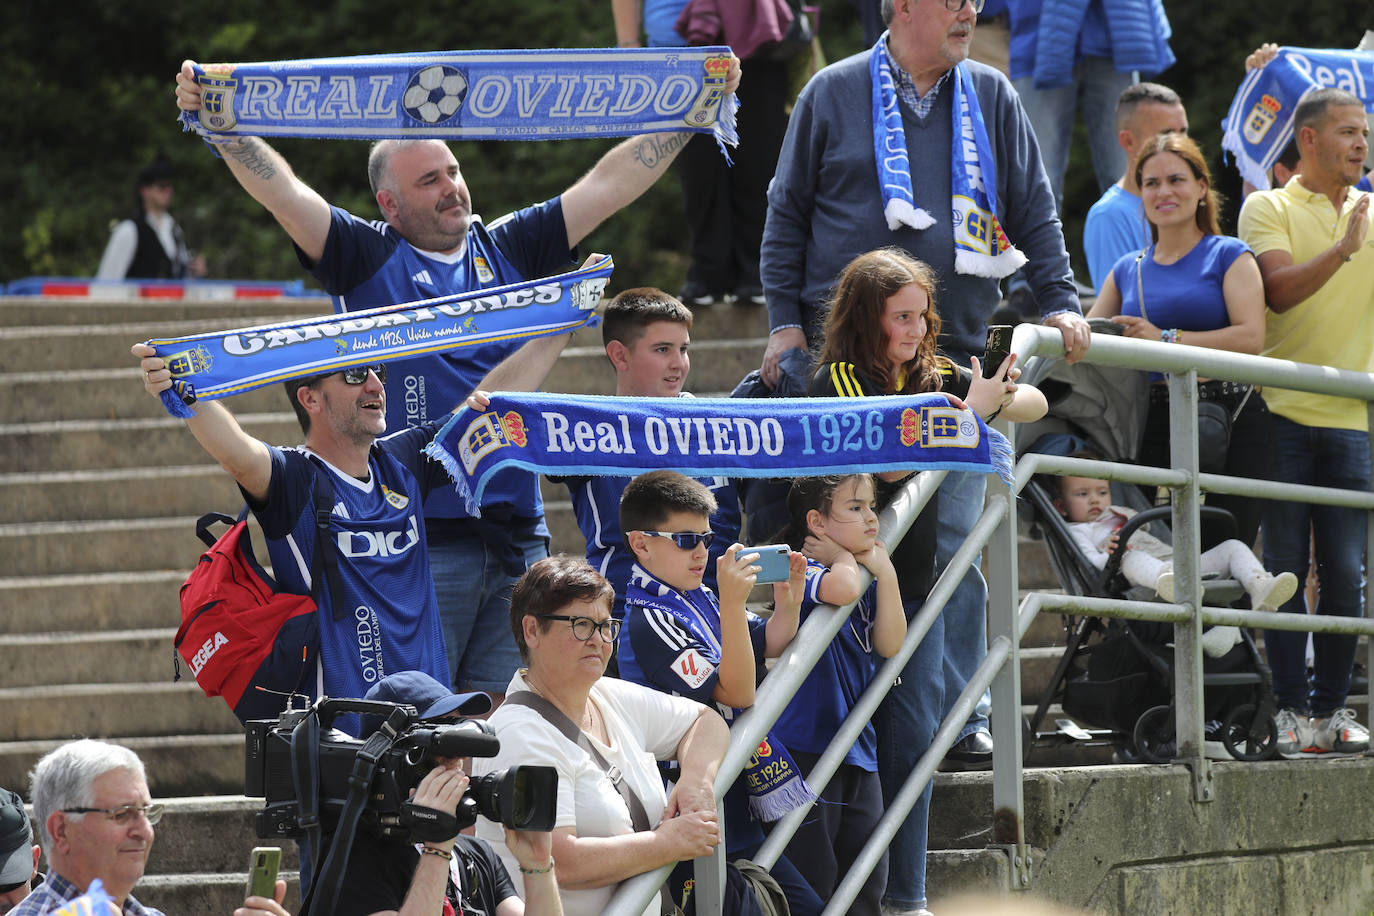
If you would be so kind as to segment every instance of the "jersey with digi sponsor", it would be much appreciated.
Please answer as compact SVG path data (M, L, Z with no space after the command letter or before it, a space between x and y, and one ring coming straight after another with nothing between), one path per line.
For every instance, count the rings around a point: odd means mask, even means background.
M501 286L552 275L569 267L577 252L569 250L560 197L510 214L487 227L474 214L462 250L452 254L422 251L408 244L396 229L383 221L366 221L337 207L331 207L331 225L323 256L315 265L297 248L301 262L332 296L336 312L354 311ZM487 373L526 341L514 340L440 353L392 364L385 384L390 430L442 420L473 391ZM495 474L484 495L483 506L506 506L517 518L542 519L543 509L536 476L515 468ZM468 517L453 487L440 487L425 500L425 517L451 519ZM537 535L548 536L542 522Z
M877 588L875 581L860 598L845 624L828 646L774 726L773 733L788 749L822 754L868 686L877 668L871 651ZM876 772L876 732L870 720L843 760L868 772ZM825 603L819 598L819 588L830 569L817 561L808 558L805 589L800 612L803 624L816 607Z
M626 593L624 632L619 642L621 679L714 706L729 723L733 721L735 710L713 700L721 657L721 622L718 602L713 591L704 587L685 592L670 587L634 563ZM762 831L750 812L748 794L742 779L737 779L724 796L727 852L746 849L763 841ZM764 663L767 620L746 611L755 665Z
M269 448L273 466L266 500L249 504L262 526L278 587L293 593L310 594L316 528L313 512L313 474L329 472L335 496L331 524L342 595L332 595L325 585L320 604L320 664L313 678L307 676L305 689L313 696L362 697L383 675L406 670L420 670L442 683L449 683L447 659L424 539L423 498L431 489L449 484L443 469L421 452L437 430L430 424L376 441L370 454L368 479L364 482L298 449ZM341 717L335 725L356 734L357 717ZM336 620L332 609L342 605L342 618Z

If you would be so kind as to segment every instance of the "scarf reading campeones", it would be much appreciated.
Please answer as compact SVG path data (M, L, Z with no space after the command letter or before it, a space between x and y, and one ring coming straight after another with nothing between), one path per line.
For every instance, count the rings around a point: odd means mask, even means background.
M969 411L953 407L942 394L844 399L621 398L541 393L497 393L483 412L464 407L448 421L427 449L452 475L469 512L478 516L483 489L493 473L507 467L560 476L591 475L630 476L669 467L694 477L770 478L897 470L947 470L993 472L1011 484L1012 453L1008 440Z
M161 393L163 404L174 417L194 416L188 405L199 399L223 398L287 379L323 375L353 366L368 365L492 342L564 333L594 322L596 308L613 267L612 258L606 257L586 268L549 278L357 312L235 330L147 341L171 372L174 385Z
M719 144L737 145L735 96L723 93L732 55L726 46L661 49L604 49L444 51L234 64L196 65L196 77L204 92L201 110L182 114L183 125L209 139L236 136L344 138L515 140L597 137L684 130L714 134Z

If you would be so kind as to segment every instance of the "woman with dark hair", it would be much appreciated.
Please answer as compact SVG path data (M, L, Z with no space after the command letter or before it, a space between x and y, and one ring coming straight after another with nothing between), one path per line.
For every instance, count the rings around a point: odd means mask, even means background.
M582 559L558 555L538 561L515 583L511 598L511 628L525 666L511 679L506 700L489 719L501 743L497 757L473 759L475 776L516 765L547 765L559 771L553 851L564 911L568 916L601 914L620 881L661 866L710 854L720 837L712 782L729 743L728 727L716 712L696 702L603 675L621 626L611 615L612 586ZM505 847L502 826L480 819L476 834L491 843L512 873L521 866ZM666 793L655 761L677 760L680 775L670 794ZM660 912L656 899L645 912L649 916Z
M1153 136L1142 147L1134 167L1153 241L1151 247L1118 260L1088 317L1108 317L1124 327L1125 336L1254 354L1260 353L1265 331L1265 298L1258 264L1248 244L1219 232L1218 200L1204 156L1193 140L1176 132ZM1203 468L1230 476L1267 477L1264 442L1269 413L1258 390L1243 384L1216 380L1199 382L1199 399L1219 401L1232 417L1232 429L1223 467ZM1155 375L1140 462L1162 468L1170 464L1167 386L1162 375ZM1208 503L1228 509L1237 519L1240 540L1253 545L1258 531L1260 506L1252 498L1211 494Z

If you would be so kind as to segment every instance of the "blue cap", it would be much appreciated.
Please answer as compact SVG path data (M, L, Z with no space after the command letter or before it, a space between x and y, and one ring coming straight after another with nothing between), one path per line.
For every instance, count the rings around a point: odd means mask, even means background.
M365 699L412 705L419 711L421 719L435 719L456 713L465 716L486 715L492 708L491 696L483 692L454 693L429 675L419 671L406 671L386 676L374 685L367 693Z

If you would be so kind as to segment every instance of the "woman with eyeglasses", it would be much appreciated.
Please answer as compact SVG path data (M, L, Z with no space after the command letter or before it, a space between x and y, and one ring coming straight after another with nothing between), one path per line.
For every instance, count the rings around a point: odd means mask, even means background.
M515 584L511 600L511 628L524 665L511 679L506 700L490 718L501 745L498 756L473 760L475 776L516 765L547 765L558 770L558 800L552 852L566 916L599 915L621 881L658 867L710 854L720 838L712 784L730 737L721 716L697 702L603 676L621 626L610 614L613 587L582 559L559 555L536 562ZM505 847L502 827L480 818L476 834L493 845L513 872L520 867ZM656 763L676 759L681 773L670 794L665 791ZM647 916L660 912L657 898L644 911Z

